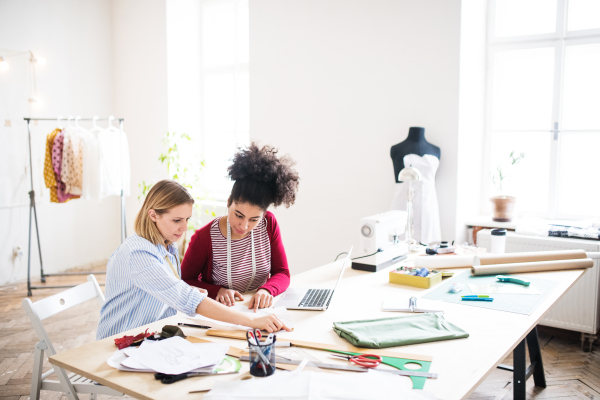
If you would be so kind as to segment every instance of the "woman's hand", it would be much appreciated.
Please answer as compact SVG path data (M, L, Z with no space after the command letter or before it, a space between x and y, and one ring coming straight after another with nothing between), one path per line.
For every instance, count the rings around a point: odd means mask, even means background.
M291 329L284 325L279 319L276 315L272 314L264 317L257 318L253 318L252 322L250 326L256 329L265 330L270 333L275 332L282 330L291 331Z
M273 297L267 290L263 289L259 289L253 296L249 304L249 309L253 308L256 313L258 308L267 308L272 305Z
M240 300L244 300L242 295L237 291L232 289L220 288L215 299L219 302L227 306L233 306L235 303L235 298Z

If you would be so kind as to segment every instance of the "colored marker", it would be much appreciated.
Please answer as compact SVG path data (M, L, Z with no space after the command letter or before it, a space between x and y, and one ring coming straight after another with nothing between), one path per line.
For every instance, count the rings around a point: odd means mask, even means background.
M488 298L474 297L462 297L461 301L484 301L491 302L495 299L491 298L487 297Z
M472 298L489 298L489 295L466 295L461 297L463 297L463 298L467 297Z

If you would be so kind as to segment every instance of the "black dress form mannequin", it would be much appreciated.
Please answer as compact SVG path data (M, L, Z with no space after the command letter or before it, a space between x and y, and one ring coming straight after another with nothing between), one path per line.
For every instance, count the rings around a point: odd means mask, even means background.
M393 161L395 182L398 183L398 176L401 170L405 167L404 162L404 157L409 154L415 154L421 156L428 154L432 155L440 159L441 153L440 148L426 141L424 135L425 129L421 127L410 127L408 136L406 140L391 147L390 154Z

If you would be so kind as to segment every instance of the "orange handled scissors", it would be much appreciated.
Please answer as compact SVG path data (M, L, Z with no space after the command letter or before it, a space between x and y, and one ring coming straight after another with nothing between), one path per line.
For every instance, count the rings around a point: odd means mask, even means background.
M383 361L381 356L372 354L350 355L334 354L330 356L333 357L342 358L363 367L368 368L374 368L381 364L382 360Z

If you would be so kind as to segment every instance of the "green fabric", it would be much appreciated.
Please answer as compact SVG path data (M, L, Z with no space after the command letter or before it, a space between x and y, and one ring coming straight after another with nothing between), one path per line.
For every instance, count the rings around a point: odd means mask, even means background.
M384 348L452 339L465 338L469 336L467 332L445 320L441 313L426 313L402 317L396 317L368 320L341 322L335 322L333 328L338 335L357 347L368 348Z

